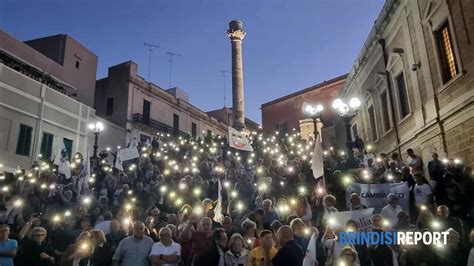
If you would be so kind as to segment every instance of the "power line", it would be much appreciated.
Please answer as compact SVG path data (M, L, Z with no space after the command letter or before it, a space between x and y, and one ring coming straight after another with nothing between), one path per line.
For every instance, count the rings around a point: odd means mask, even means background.
M157 45L146 43L143 44L148 47L149 54L148 71L148 81L150 81L151 62L151 55L154 47L155 48L159 48L159 46Z
M169 88L171 88L172 74L172 70L173 56L183 56L180 54L172 52L172 50L166 53L169 55L169 59L168 62L170 63L169 68Z

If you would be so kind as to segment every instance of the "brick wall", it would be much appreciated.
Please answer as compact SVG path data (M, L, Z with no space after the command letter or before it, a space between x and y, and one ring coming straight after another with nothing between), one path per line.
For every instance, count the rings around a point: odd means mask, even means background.
M447 131L446 132L446 140L448 148L449 156L451 158L459 158L465 161L468 165L473 166L474 158L474 118L472 118L462 123Z

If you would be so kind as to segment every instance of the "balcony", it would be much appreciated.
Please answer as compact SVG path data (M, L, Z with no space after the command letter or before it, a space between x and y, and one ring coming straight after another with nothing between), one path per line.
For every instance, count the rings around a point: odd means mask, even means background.
M135 113L132 118L134 123L140 123L144 125L153 130L164 133L168 133L172 134L176 136L180 136L184 138L189 138L189 134L180 130L179 129L176 133L174 129L174 128L166 124L153 119L144 117L143 115L139 113Z
M51 88L74 99L76 99L77 94L76 90L68 85L62 83L57 80L53 77L38 69L10 55L3 51L0 51L0 63L41 83L42 83Z

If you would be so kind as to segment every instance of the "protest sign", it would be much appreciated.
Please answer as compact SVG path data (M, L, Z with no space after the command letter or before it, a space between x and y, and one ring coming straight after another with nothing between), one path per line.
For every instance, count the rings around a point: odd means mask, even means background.
M137 147L132 147L128 148L125 148L118 151L119 152L120 160L123 162L137 158L140 156L138 151Z
M246 151L253 151L253 147L250 144L250 142L248 138L242 133L231 127L228 128L229 136L229 141L230 147Z
M367 209L352 211L334 212L330 214L327 221L329 225L333 228L344 228L346 221L351 220L355 221L358 225L361 231L366 231L372 228L372 219L374 208L369 208Z
M400 183L370 184L354 183L350 186L346 188L346 203L349 208L350 200L350 195L353 193L358 193L360 197L361 204L366 206L370 208L372 207L375 209L375 213L380 213L382 208L387 205L387 197L391 192L398 196L399 200L399 204L402 208L404 210L408 212L409 210L409 190L408 186L406 182L402 182Z

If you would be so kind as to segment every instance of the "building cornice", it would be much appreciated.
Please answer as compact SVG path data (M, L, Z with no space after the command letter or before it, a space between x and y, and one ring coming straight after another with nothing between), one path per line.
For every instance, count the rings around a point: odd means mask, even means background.
M281 102L283 101L308 92L326 87L332 85L336 83L345 80L349 74L345 74L334 78L320 83L315 85L293 93L287 95L276 99L269 102L264 103L261 105L261 109L265 108L276 103Z

